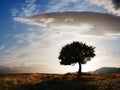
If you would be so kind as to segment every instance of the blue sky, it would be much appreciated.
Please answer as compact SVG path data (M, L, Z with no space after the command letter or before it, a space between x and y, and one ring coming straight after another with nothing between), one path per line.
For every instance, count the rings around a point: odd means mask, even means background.
M58 32L54 30L49 30L46 28L32 24L25 24L27 23L17 21L16 18L20 17L24 17L34 15L39 13L54 12L78 11L84 11L97 12L114 14L119 17L119 10L115 10L112 6L112 3L111 3L107 0L109 2L104 2L98 3L101 1L97 0L91 0L93 1L87 0L2 0L0 4L0 13L1 11L0 18L0 67L4 67L13 69L16 71L20 71L22 67L23 68L24 68L26 72L38 72L63 73L69 71L77 71L78 66L76 65L71 67L71 66L66 67L62 66L59 65L59 60L57 59L58 53L61 47L67 43L68 43L74 40L82 40L82 41L93 45L97 45L101 44L104 46L99 46L97 50L98 56L92 61L88 63L88 66L83 66L83 71L87 71L94 70L100 67L107 66L111 66L113 62L112 61L113 56L117 56L114 59L115 63L113 66L119 67L118 63L119 55L118 55L120 48L115 48L115 47L119 47L119 35L115 36L108 36L104 37L100 36L93 39L93 36L85 37L87 36L76 37L78 36L69 35L68 31L67 34L55 34ZM106 63L102 65L100 64L106 59ZM107 64L106 65L107 61L111 58L111 61ZM31 71L28 71L27 67L31 68ZM113 48L115 49L111 49L111 46L116 46ZM106 3L110 3L109 5L106 5ZM96 64L97 65L93 66L95 62ZM100 51L98 50L103 49ZM54 43L56 42L57 44ZM92 67L91 69L89 68Z

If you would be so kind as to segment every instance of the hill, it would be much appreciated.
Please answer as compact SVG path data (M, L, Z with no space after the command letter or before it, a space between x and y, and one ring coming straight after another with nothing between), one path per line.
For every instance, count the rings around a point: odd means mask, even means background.
M120 74L101 74L85 73L81 73L83 74L79 77L77 77L76 73L59 74L48 74L32 73L27 74L22 73L24 74L12 74L0 75L0 90L119 90L120 88Z
M110 67L103 67L94 71L96 73L120 73L120 68Z

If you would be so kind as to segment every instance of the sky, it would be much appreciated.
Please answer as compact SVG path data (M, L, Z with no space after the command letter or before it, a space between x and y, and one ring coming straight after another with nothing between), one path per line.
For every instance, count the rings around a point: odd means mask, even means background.
M119 45L120 45L120 0L1 0L0 7L0 13L1 11L0 18L0 73L17 73L28 72L51 73L61 73L74 72L78 71L78 64L69 66L60 65L60 60L58 60L58 56L60 51L63 46L74 41L84 42L85 43L96 47L95 50L96 56L90 61L86 64L82 66L82 71L86 72L95 70L101 67L120 67L120 62L119 57L120 49Z

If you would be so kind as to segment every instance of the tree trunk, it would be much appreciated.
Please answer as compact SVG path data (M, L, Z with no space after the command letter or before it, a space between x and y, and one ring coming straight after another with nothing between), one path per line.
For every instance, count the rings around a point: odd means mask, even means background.
M81 66L81 62L78 62L79 68L78 72L78 76L82 75L81 74L81 71L82 67Z

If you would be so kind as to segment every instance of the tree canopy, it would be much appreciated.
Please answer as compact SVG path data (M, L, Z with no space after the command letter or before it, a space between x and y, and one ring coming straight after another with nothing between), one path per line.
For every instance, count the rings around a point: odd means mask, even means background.
M85 43L79 42L75 41L77 42L73 42L69 44L68 44L63 47L62 48L60 52L60 55L58 57L60 60L60 64L63 65L69 65L77 63L79 64L79 71L77 72L81 72L81 64L85 64L86 62L91 60L91 57L92 59L95 55L95 50L94 52L95 47L86 45Z

